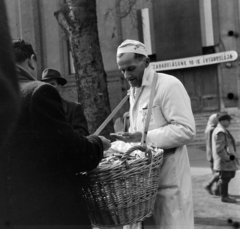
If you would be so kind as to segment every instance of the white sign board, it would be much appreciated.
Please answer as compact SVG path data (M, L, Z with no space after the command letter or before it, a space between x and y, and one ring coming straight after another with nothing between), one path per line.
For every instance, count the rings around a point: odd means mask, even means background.
M151 64L154 70L157 71L162 71L178 69L185 68L195 67L207 65L216 64L220 63L233 61L237 59L238 55L236 51L225 51L227 52L223 52L212 54L199 56L186 58L177 59L165 61L153 62Z

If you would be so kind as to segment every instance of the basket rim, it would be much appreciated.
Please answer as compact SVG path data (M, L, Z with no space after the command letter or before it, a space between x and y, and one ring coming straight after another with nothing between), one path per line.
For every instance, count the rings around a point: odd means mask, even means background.
M88 172L87 173L87 174L98 173L98 172L111 170L117 168L121 168L123 167L125 162L123 161L119 164L107 167L103 168L105 167L99 167L99 166L96 168ZM140 158L133 160L132 160L127 163L131 166L132 165L133 167L135 163L136 164L140 162L147 162L148 160L148 158L144 157L145 158ZM163 155L163 151L159 152L153 155L152 158L152 163L156 163L156 159L157 161L160 156L162 159ZM151 163L151 162L149 163L150 165Z

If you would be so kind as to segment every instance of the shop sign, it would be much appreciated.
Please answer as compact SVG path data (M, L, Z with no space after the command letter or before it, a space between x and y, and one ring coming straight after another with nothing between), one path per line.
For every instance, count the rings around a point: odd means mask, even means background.
M150 63L155 71L164 71L177 69L195 67L207 65L216 64L220 63L233 61L237 59L238 55L236 51L225 51L227 52L222 52L206 55L199 56L186 58L177 59L164 61L154 62Z

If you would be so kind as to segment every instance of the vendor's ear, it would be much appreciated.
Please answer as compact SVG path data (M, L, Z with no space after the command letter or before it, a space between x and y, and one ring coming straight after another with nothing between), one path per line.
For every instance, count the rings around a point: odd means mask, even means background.
M147 68L149 66L150 62L150 58L148 57L146 57L145 60L145 68Z

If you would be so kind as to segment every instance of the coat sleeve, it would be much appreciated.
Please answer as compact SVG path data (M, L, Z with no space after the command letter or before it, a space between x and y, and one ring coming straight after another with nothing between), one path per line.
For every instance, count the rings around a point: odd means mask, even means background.
M86 136L90 135L89 134L88 130L88 126L86 118L84 114L84 112L81 104L77 103L75 103L74 110L72 116L72 123L71 123L74 129L74 130L78 131L81 135Z
M225 147L226 147L225 138L226 138L224 133L223 132L219 132L216 136L215 145L216 143L216 151L220 158L225 161L230 161L230 159Z
M103 146L99 137L93 136L86 137L82 136L76 131L73 128L68 122L65 115L60 96L53 86L46 84L41 84L41 86L37 87L34 92L31 99L31 113L33 129L39 132L39 136L43 139L43 142L47 143L47 147L52 149L52 160L58 161L66 166L69 171L74 173L84 171L93 170L99 163L103 156Z
M188 144L194 139L195 135L195 123L192 111L189 97L184 87L180 81L176 79L172 79L167 81L162 91L157 90L156 94L158 102L160 105L162 113L166 120L168 124L162 127L149 131L148 134L147 141L153 142L159 147L166 149L179 146Z
M206 141L206 156L208 161L211 162L213 160L212 149L212 137L213 129L210 129L209 131L205 133Z

